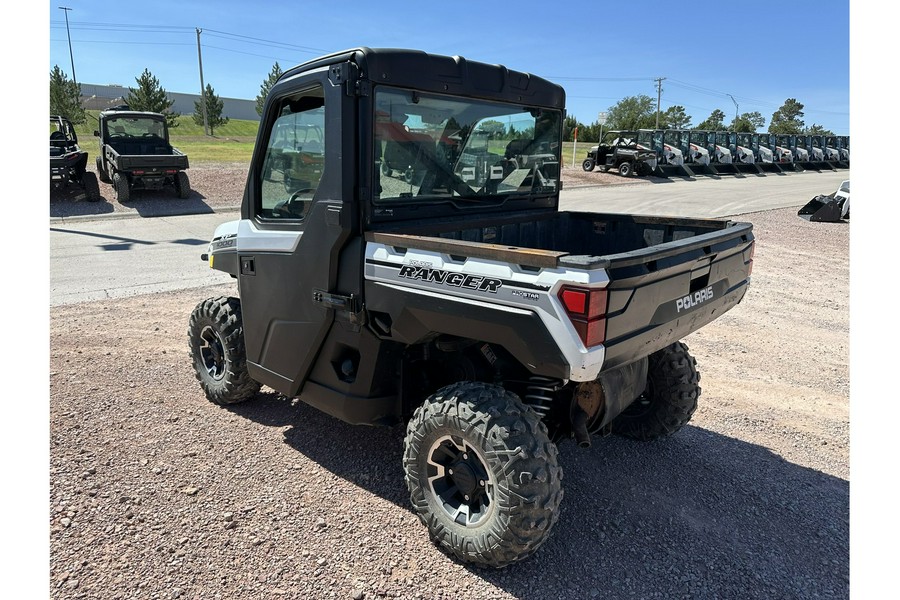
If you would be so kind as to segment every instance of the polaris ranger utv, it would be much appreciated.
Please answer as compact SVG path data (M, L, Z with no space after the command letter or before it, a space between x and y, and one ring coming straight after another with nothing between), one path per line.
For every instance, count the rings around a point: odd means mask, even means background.
M99 138L100 154L97 158L97 171L103 183L112 183L117 202L129 202L132 189L160 190L165 186L173 186L178 198L185 199L190 195L189 179L185 170L189 168L188 156L170 144L166 116L160 113L132 111L125 105L102 111L99 116L99 129L93 132Z
M58 190L66 188L71 184L79 185L84 191L87 200L93 202L99 201L101 197L99 184L95 173L87 170L88 152L80 148L73 124L66 118L59 116L50 116L50 182L51 190Z
M326 56L287 70L268 95L242 203L241 219L218 226L203 261L236 279L239 296L204 299L191 313L188 329L190 356L199 382L209 401L224 405L250 400L263 384L352 424L406 426L402 464L413 508L438 544L461 560L500 568L530 555L548 538L563 496L557 442L573 437L579 446L590 446L592 434L616 433L645 441L668 436L687 424L698 403L700 374L681 339L740 303L748 287L754 244L751 224L728 221L559 211L560 159L565 103L564 89L544 79L504 67L409 50L357 48ZM287 188L269 159L281 153L276 136L285 126L306 128L320 127L325 135L304 182Z
M652 174L657 165L656 153L637 142L637 132L631 131L609 131L604 133L601 143L590 148L582 164L583 171L591 172L597 165L603 173L612 168L618 169L620 175L626 177L634 175L645 176Z

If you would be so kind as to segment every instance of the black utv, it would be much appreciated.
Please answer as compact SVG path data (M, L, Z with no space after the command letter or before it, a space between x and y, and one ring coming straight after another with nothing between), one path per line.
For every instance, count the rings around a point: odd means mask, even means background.
M637 133L632 131L621 131L614 130L604 133L600 145L591 147L582 165L584 171L592 171L597 165L603 173L612 168L617 169L622 176L630 176L634 175L643 176L649 175L655 170L657 158L655 152L637 143Z
M189 168L188 156L170 144L166 118L165 114L130 110L127 104L100 112L98 129L93 134L99 138L100 154L97 158L97 171L102 182L113 184L117 202L128 202L133 189L159 190L166 186L173 186L178 198L185 199L191 194L189 179L185 170Z
M79 147L74 127L68 119L60 116L50 116L50 182L51 190L57 190L62 189L73 183L84 189L87 200L94 202L100 199L100 189L96 174L86 170L88 156L88 152Z

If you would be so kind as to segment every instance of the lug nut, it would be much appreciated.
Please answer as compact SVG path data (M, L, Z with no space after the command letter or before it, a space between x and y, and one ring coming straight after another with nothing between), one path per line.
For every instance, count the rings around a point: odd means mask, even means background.
M485 481L483 480L479 480L479 485L482 487L486 486L485 485Z
M468 454L466 453L463 454L463 459L466 460L468 459Z
M448 469L448 473L449 475L453 475L453 469L451 468L452 469Z
M469 496L467 495L465 495L464 498L467 502L469 500Z

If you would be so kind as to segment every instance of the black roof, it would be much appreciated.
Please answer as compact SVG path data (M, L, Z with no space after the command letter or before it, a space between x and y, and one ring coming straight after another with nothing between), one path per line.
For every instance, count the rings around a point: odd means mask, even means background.
M373 85L382 84L438 93L456 94L487 99L564 109L565 105L565 92L562 87L538 76L510 69L501 65L471 61L459 56L445 56L407 49L359 47L330 54L301 64L286 71L278 81L284 81L298 74L318 68L349 61L355 63L360 68L359 79L368 81Z

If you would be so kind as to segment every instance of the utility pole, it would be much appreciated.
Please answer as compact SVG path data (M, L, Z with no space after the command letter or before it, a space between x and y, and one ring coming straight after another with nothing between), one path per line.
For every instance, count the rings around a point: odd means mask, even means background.
M739 109L739 105L735 99L731 94L727 94L732 100L735 106L735 116L734 125L736 128L737 122Z
M655 78L657 84L658 98L657 104L656 125L656 129L659 129L660 106L661 100L661 83L666 77Z
M207 110L207 101L205 93L205 86L203 76L201 47L200 40L201 28L196 28L198 53L199 69L201 88L201 92L200 99L203 117L204 131L205 135L209 136L209 132Z
M60 6L59 9L64 10L65 17L66 23L68 44L70 53L70 57L72 72L72 76L73 82L77 88L77 82L75 74L74 60L73 56L70 33L69 30L68 11L74 10L72 8Z

